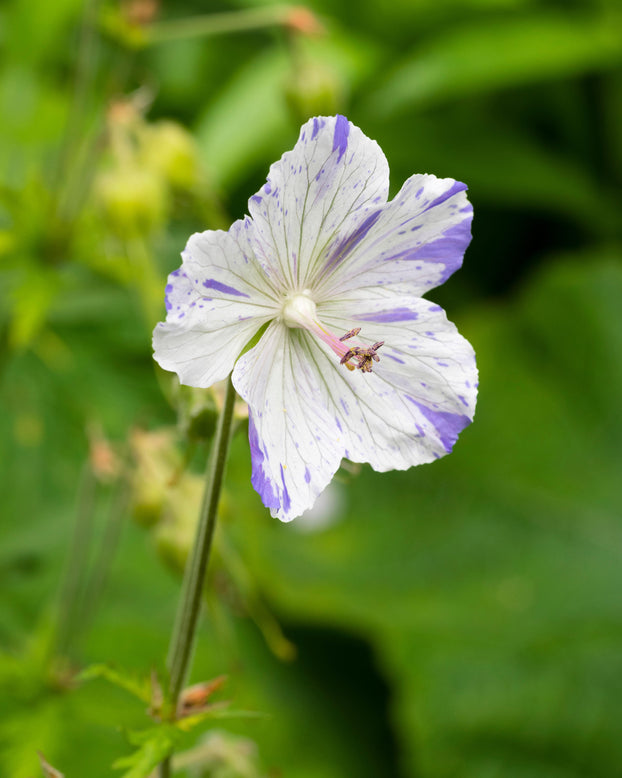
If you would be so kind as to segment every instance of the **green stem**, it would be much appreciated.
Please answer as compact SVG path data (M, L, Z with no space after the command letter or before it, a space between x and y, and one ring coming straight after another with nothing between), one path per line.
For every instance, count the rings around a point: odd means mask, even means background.
M291 12L291 6L284 5L264 8L204 15L187 19L173 20L153 24L145 30L146 41L150 44L170 40L246 31L281 25L287 21Z
M174 715L176 711L178 699L186 680L191 660L204 583L217 516L217 510L229 445L235 396L235 391L229 377L223 406L218 423L206 472L206 485L195 540L185 569L184 582L167 661L170 678L169 693ZM170 774L170 760L166 760L160 767L160 777L164 778Z

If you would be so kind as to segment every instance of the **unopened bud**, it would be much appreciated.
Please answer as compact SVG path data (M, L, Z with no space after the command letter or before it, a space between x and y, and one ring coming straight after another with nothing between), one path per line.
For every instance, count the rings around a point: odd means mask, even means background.
M304 63L295 69L285 86L285 96L290 109L297 120L306 121L311 116L335 115L343 103L343 89L335 72L317 60Z
M158 172L133 165L125 168L118 166L102 173L97 178L95 184L95 197L111 229L118 237L126 239L150 233L165 222L167 207L167 192L164 180Z
M182 468L182 458L175 444L175 433L171 430L151 432L136 429L131 434L130 445L135 464L132 480L132 512L135 519L145 526L152 526L160 520L167 504L171 482Z
M193 190L199 181L201 168L198 151L194 138L183 126L175 122L166 120L145 127L141 140L141 158L142 164L149 169L157 171L172 187L182 190Z

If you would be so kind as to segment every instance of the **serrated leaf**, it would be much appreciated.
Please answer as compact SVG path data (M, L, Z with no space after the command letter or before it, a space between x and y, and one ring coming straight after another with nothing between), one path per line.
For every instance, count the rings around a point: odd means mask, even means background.
M152 703L152 683L150 678L141 678L127 672L118 670L108 665L102 664L96 664L88 667L78 675L76 680L81 681L85 681L100 678L104 679L116 686L125 690L142 701L148 704Z
M165 759L172 754L179 740L180 734L172 724L162 724L157 727L128 733L128 738L131 743L140 746L135 752L128 756L116 760L112 765L114 769L120 769L129 768L121 778L147 778L154 769Z

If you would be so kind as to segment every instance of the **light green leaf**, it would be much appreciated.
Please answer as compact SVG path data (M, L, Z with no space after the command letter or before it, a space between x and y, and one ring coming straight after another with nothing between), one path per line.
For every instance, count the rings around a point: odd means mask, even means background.
M184 732L188 732L205 723L217 719L261 719L267 717L264 713L252 711L231 709L223 705L213 705L206 710L199 713L183 717L175 723L176 728Z
M102 678L108 681L114 685L127 691L134 696L148 704L152 703L152 686L150 678L141 678L127 672L118 670L105 664L90 665L77 676L77 681L85 681L98 678Z
M122 778L147 778L156 767L173 752L178 741L178 733L172 725L161 725L158 727L128 734L130 741L135 745L139 745L138 749L130 755L116 760L112 766L116 769L130 768L123 773Z

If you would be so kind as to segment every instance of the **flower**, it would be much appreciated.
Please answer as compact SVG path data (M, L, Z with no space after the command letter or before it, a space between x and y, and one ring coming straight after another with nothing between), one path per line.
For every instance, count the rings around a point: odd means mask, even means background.
M249 201L250 217L235 222L228 232L208 231L192 235L182 256L182 267L170 274L166 292L167 319L154 330L155 359L163 368L177 372L182 383L206 388L231 373L235 389L248 404L253 485L274 517L289 521L311 507L339 467L342 458L370 464L377 471L405 469L449 454L460 432L474 417L477 381L474 351L439 307L421 296L447 279L460 265L470 238L471 209L462 183L429 175L412 175L392 201L388 202L389 166L379 146L343 116L311 118L301 129L297 145L271 167L266 184Z

